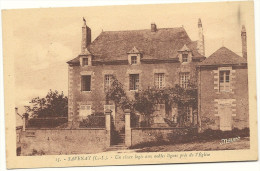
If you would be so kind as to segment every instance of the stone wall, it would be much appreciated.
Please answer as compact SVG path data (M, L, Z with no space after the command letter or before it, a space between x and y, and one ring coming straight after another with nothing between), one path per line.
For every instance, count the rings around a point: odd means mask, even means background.
M20 138L21 150L21 155L32 155L32 153L43 154L47 155L70 154L76 154L97 153L103 151L110 145L110 141L108 138L110 137L105 129L73 129L75 130L67 129L26 129L26 131L22 133Z
M135 145L143 143L161 141L167 141L174 135L182 133L185 131L188 131L188 128L132 128L131 131L131 140L132 138L131 144L132 146ZM194 128L195 131L198 128Z

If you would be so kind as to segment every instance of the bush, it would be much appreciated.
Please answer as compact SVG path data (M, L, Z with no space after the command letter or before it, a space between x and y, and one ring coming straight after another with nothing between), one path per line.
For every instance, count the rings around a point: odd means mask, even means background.
M85 119L83 119L82 123L81 121L79 126L82 128L86 127L89 128L104 128L105 126L105 115L103 113L100 112L96 113L90 115Z
M54 128L59 126L65 123L67 123L68 119L66 118L32 118L28 120L27 128L28 127L29 128Z

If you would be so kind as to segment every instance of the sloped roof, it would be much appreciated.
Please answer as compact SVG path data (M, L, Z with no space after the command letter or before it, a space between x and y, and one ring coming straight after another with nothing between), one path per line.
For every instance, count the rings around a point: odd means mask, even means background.
M247 63L246 59L238 55L232 51L225 47L221 47L211 55L198 65L214 65L231 64L238 64Z
M127 52L131 51L135 46L143 55L143 59L162 59L177 58L178 51L186 44L188 48L192 50L192 51L195 56L202 57L198 52L196 46L198 42L192 42L187 33L183 27L178 27L174 28L163 28L159 29L155 32L152 33L150 29L141 30L119 31L106 31L101 33L88 47L89 52L95 57L95 60L109 61L112 60L122 60L126 59ZM68 62L74 62L78 61L78 57L70 61Z

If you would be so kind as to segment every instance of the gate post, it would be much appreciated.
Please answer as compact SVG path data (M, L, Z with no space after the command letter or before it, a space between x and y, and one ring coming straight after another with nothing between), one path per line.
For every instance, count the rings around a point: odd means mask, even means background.
M107 138L107 145L110 146L111 144L111 115L112 111L108 109L106 109L105 112L105 123Z
M22 117L23 125L23 131L25 131L28 124L28 118L29 114L25 113L24 113Z
M124 111L125 115L125 145L128 147L132 146L131 145L131 140L132 142L131 138L132 139L131 135L131 131L130 118L130 109L127 109Z

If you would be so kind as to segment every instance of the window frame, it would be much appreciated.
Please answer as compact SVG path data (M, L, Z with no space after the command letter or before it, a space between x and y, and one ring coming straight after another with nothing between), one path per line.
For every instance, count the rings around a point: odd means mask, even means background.
M91 116L92 110L91 105L87 104L83 104L79 106L79 116L81 120L84 119L86 119L90 114ZM83 110L84 112L85 110L86 114L82 115ZM88 109L82 109L82 107L86 108L90 108ZM90 112L87 112L88 111Z
M87 57L82 58L82 66L89 66L89 62ZM85 62L87 62L85 63ZM88 63L86 64L86 63Z
M188 54L184 53L182 55L182 63L188 62ZM184 57L185 57L186 58L184 58ZM184 60L185 59L185 62Z
M179 79L180 83L180 87L184 88L188 88L188 86L190 82L190 73L188 72L180 72L179 77L180 75L180 81Z
M154 83L155 87L161 89L159 88L164 88L165 86L165 73L155 73L154 76Z
M129 74L129 90L132 91L138 91L140 86L140 75L138 74ZM135 75L136 78L134 78Z
M84 92L91 92L91 75L81 75L81 91ZM87 82L88 80L87 79L89 76L89 82ZM85 84L84 81L86 81L86 85L83 84ZM89 83L89 86L87 86L87 83ZM86 78L86 80L83 79ZM87 87L89 87L89 91L88 88Z
M230 84L231 80L231 71L229 70L220 70L219 73L219 83L218 81L219 87L219 92L230 92L231 90L231 86L230 88L231 82ZM222 86L223 88L223 89L221 88ZM223 77L222 75L223 72Z
M110 88L112 84L113 75L111 74L105 74L104 77L104 90L106 90ZM109 82L107 85L107 79L105 78L109 78L108 81Z
M136 65L137 63L137 56L136 55L132 55L131 58L131 65ZM136 59L133 59L134 58ZM133 63L133 61L134 61L134 62Z

